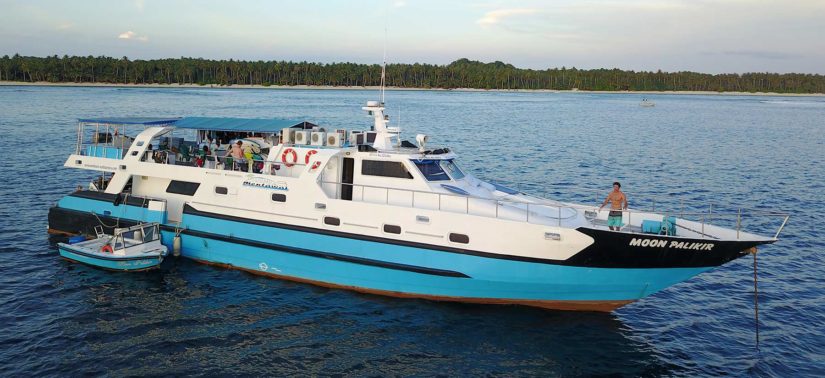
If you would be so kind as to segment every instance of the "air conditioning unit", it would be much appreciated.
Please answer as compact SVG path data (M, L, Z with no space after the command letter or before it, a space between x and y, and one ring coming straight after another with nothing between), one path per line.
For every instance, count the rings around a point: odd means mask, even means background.
M349 139L349 143L354 146L359 144L358 141L358 136L360 135L364 135L362 134L363 132L362 131L355 130L351 131L350 130Z
M310 131L302 130L297 130L294 132L293 143L296 145L305 145L309 144L310 140Z
M340 133L332 133L328 135L327 134L326 141L327 146L334 147L341 147L343 144L343 139Z
M311 133L311 145L316 146L323 146L325 143L325 139L327 134L324 132L320 132L316 131Z
M285 144L292 144L294 141L294 135L295 129L291 128L284 128L281 133L282 137L282 143Z

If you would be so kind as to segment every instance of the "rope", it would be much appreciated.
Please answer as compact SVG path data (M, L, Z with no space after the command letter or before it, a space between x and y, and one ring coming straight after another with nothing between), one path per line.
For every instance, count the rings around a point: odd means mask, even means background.
M94 211L90 211L91 214L94 215L97 220L102 226L110 228L118 228L119 226L119 222L120 218L116 218L116 223L113 225L109 225L103 222Z

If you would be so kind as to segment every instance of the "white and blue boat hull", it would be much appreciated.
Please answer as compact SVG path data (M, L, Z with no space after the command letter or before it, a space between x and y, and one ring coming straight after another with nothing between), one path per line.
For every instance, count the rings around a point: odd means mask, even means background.
M529 259L463 250L446 250L440 247L382 239L233 217L199 211L187 205L180 224L167 224L162 229L164 244L171 247L176 226L181 228L181 255L202 262L291 280L382 295L478 303L518 304L558 309L609 311L659 291L742 255L750 245L735 245L729 254L712 263L689 263L673 266L635 266L631 263L619 261L612 265L589 257L591 263L574 264L562 261ZM137 218L119 217L121 224L143 222L142 216L157 216L134 205L122 204L113 208L109 202L75 198L61 203L50 213L50 226L60 228L60 219L68 219L64 224L80 225L87 222L97 224L97 218L111 222L115 221L114 215L129 214ZM625 252L614 251L616 257ZM656 262L664 259L645 259Z
M141 271L154 269L158 269L164 258L160 255L145 257L116 256L108 254L88 252L69 244L59 243L58 248L60 256L66 259L105 269L109 270L124 271Z

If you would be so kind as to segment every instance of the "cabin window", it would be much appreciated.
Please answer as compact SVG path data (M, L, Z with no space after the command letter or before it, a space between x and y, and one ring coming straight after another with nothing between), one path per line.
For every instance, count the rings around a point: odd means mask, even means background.
M402 162L391 161L362 160L362 167L361 171L362 175L399 178L412 179L413 177L404 166Z
M396 225L389 225L385 224L383 227L383 231L386 233L399 234L401 233L401 227Z
M218 194L225 195L228 193L228 189L226 187L216 186L215 189L215 193Z
M448 181L451 179L447 174L442 168L440 164L438 164L438 160L414 160L413 162L419 170L425 177L428 181Z
M166 188L166 192L169 193L185 195L190 196L194 195L199 187L200 183L196 183L183 181L172 180Z
M286 202L286 196L285 194L277 193L273 193L271 196L272 201L277 202Z
M139 141L135 143L137 144L136 145L139 147L140 147L144 145L144 141Z
M341 223L339 218L333 217L324 217L324 223L328 225L339 226L340 224Z
M137 156L139 151L132 151L131 154L131 156Z
M457 243L468 244L469 242L469 238L467 235L463 234L454 233L450 233L449 236L449 240L452 242Z

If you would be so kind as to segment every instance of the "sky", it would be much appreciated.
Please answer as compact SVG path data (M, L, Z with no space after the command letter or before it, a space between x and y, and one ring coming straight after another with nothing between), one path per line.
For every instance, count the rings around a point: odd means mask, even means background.
M75 0L71 1L43 0L16 1L0 0L0 55L102 55L135 59L198 57L210 59L281 60L324 62L381 63L385 52L389 63L414 63L447 64L462 57L485 62L500 61L522 68L542 69L565 66L583 69L614 68L641 71L693 71L709 73L788 72L825 74L825 0L760 1L756 0L612 0L554 1L512 0L508 1L414 0L306 0L298 1L230 0Z

